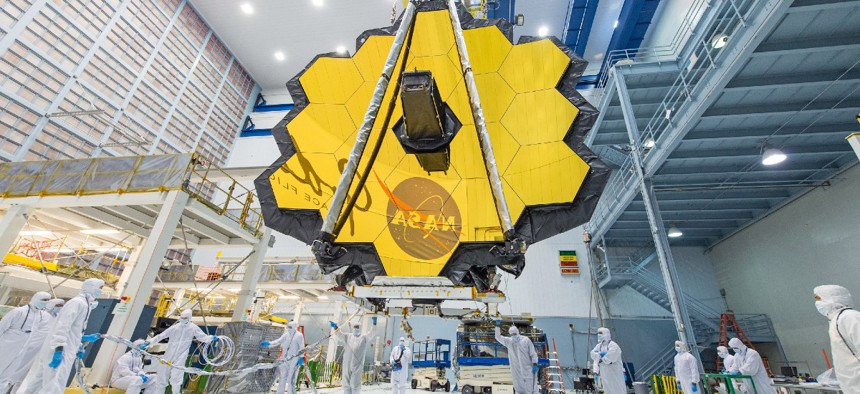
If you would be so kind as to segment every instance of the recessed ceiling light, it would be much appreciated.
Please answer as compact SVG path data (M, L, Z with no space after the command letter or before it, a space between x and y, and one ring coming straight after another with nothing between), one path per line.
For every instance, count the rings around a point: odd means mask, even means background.
M86 229L80 231L82 234L95 235L116 234L119 233L119 230L113 229Z
M548 35L549 31L548 27L546 26L540 26L538 30L538 35L542 37L546 37Z
M244 3L240 5L240 9L246 14L253 14L254 10L252 5L249 3Z
M347 52L347 48L345 46L341 45L336 48L336 52L340 54L344 54Z
M619 23L619 22L617 19L615 22L614 20L613 29L614 29L618 27Z
M312 4L317 7L322 7L324 4L324 0L311 0Z
M781 163L787 159L787 155L779 149L771 148L767 148L764 152L762 156L762 164L769 166Z
M278 51L274 53L274 56L277 61L284 61L285 59L285 55L283 52L279 51Z
M18 235L25 236L48 236L52 235L52 231L21 231Z
M676 227L677 226L671 225L667 233L667 236L671 238L677 238L682 236L683 232Z
M328 300L329 298L325 295L320 295L316 297L318 298L316 299L321 300Z

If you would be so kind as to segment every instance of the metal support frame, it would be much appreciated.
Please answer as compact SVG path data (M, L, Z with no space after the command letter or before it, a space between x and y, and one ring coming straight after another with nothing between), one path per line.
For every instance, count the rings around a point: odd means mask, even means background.
M153 286L176 227L189 200L189 195L182 191L172 191L168 193L148 237L141 247L139 258L134 264L129 275L126 288L121 291L120 296L127 296L131 298L128 312L122 315L115 315L106 333L129 339L133 333L144 307L148 303ZM103 387L107 386L109 378L108 373L116 360L125 350L123 346L107 341L101 347L88 378L88 384L99 384Z
M400 55L401 50L405 44L406 39L416 13L415 4L410 1L407 5L391 48L388 54L384 68L377 83L370 103L365 113L362 124L357 133L356 139L331 200L330 206L321 229L322 234L334 236L335 228L340 216L351 185L377 116L381 107L382 101L388 88L391 77Z
M688 345L692 353L697 359L701 371L703 369L694 332L678 281L678 276L664 224L650 177L646 177L643 164L642 151L639 132L626 84L622 75L616 75L615 83L622 111L632 150L630 154L634 161L635 176L640 189L661 269L669 300L672 313L679 339Z
M300 323L304 306L304 300L300 300L296 303L296 307L291 321L295 322L297 326L301 324Z
M448 0L448 8L454 33L455 42L459 55L461 66L464 71L464 80L466 85L472 112L481 149L494 200L495 206L505 238L509 240L514 236L513 232L514 228L505 197L501 179L494 155L491 139L487 127L473 72L470 65L469 57L456 5L454 0Z
M28 217L34 210L33 206L23 205L12 205L6 212L0 221L0 253L3 257L11 249L20 232L28 221Z
M267 227L259 241L252 248L253 253L248 259L240 291L239 291L236 304L232 316L232 321L243 321L244 320L246 310L250 308L254 299L254 294L262 271L264 258L269 246L272 230Z

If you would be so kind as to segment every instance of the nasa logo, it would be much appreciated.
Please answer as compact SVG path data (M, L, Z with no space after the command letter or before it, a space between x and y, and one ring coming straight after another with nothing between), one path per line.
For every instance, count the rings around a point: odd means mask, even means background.
M389 220L388 229L395 242L404 252L417 259L432 260L448 254L456 247L461 230L461 215L456 203L447 190L437 183L429 179L414 177L403 181L390 192L387 213Z

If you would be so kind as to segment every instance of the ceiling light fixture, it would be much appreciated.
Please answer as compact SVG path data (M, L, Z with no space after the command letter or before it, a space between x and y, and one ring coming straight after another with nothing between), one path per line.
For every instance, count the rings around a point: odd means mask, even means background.
M18 235L25 236L49 236L53 234L51 231L22 231Z
M336 52L340 54L345 54L347 53L347 49L345 46L341 45L336 48Z
M119 230L113 229L86 229L79 231L83 234L92 235L99 235L116 234L120 232Z
M279 296L279 299L290 300L298 300L301 298L298 296L290 295L287 295L283 296Z
M656 144L654 140L651 138L647 138L643 143L643 147L646 149L650 149L654 148Z
M240 9L246 14L253 14L254 12L253 6L249 3L243 3L242 5L241 3Z
M317 7L322 7L324 4L324 0L311 0L312 4Z
M524 24L524 16L523 14L519 14L515 16L515 25L518 26L523 26Z
M787 159L787 155L779 149L773 148L768 148L763 151L762 157L762 164L768 166L779 164Z
M719 33L718 33L712 38L711 42L711 46L716 49L718 49L722 48L726 46L729 39L729 36L725 34Z
M316 297L318 298L316 299L321 300L328 300L329 298L325 295L320 295Z
M541 37L545 37L548 35L549 31L548 27L546 26L540 26L538 30L538 35Z
M274 53L274 56L277 61L281 62L285 60L285 55L283 52L279 51L278 51Z
M671 238L677 238L682 236L683 232L676 227L675 225L671 225L667 233L667 236Z

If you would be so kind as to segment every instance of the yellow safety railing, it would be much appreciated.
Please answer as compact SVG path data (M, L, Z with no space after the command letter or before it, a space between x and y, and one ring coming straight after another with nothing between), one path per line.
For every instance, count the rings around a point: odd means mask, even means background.
M237 223L246 231L259 238L263 221L260 211L254 208L256 194L199 154L184 153L166 155L88 158L84 159L0 163L0 198L13 198L55 196L65 195L70 196L156 192L183 190L217 213ZM212 179L218 174L217 180Z
M679 394L683 392L677 389L677 382L674 376L666 375L652 375L652 386L654 394Z

